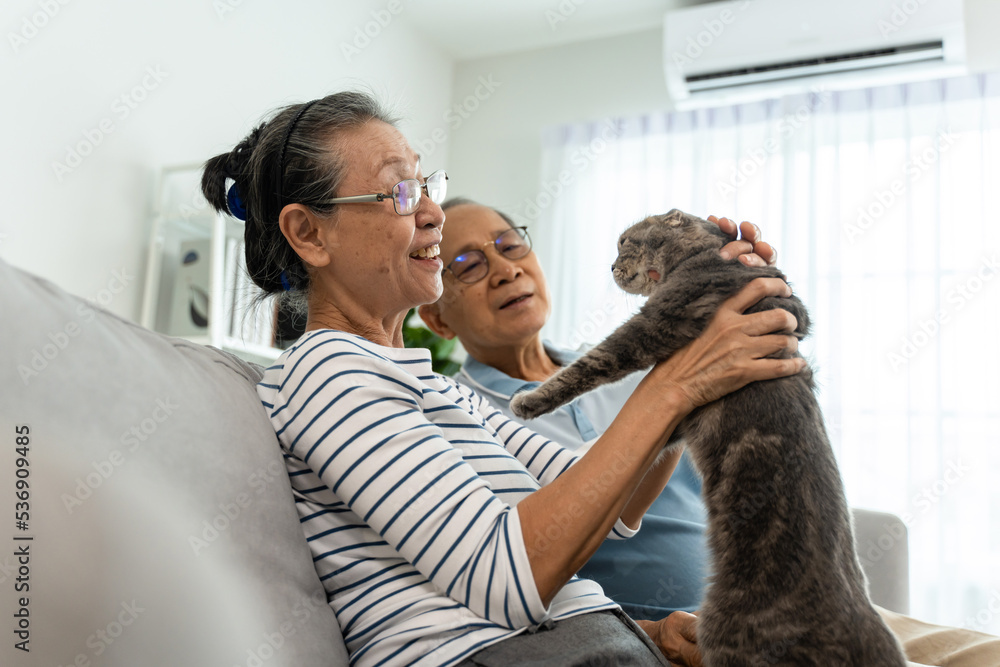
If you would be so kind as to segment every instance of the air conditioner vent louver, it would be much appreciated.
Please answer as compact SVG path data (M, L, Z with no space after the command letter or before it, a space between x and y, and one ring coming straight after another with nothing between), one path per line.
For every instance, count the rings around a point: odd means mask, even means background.
M690 91L703 91L740 85L754 85L765 82L784 81L840 72L866 70L909 63L944 61L944 45L941 40L923 43L817 57L773 64L693 75L684 77Z

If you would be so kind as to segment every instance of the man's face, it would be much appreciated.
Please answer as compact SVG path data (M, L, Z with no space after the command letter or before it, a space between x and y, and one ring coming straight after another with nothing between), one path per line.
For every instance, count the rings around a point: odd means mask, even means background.
M473 250L482 250L490 267L486 276L471 284L460 282L451 271L446 269L443 277L444 293L435 306L446 331L439 333L457 335L466 349L473 354L475 350L492 350L528 342L539 333L550 312L550 297L542 270L533 251L521 258L512 260L501 255L492 241L511 227L497 212L484 206L469 204L449 207L441 245L441 258L446 268L458 255Z

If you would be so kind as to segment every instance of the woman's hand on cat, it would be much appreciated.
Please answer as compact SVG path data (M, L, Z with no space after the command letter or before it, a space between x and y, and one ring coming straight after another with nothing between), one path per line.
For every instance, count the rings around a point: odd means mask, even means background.
M636 620L637 624L646 632L672 665L678 665L682 667L702 667L702 661L696 638L697 616L683 611L675 611L665 618L658 621Z
M807 365L802 357L768 358L773 355L789 357L797 351L797 339L791 334L797 326L796 318L786 310L779 308L744 315L745 310L765 297L789 297L792 289L779 278L757 278L723 303L701 335L668 359L656 365L648 377L651 382L663 382L691 410L716 400L754 381L773 379L798 373Z
M722 231L734 240L723 247L720 252L724 259L738 258L745 265L762 267L775 264L777 259L777 252L771 245L761 240L760 228L746 220L738 225L732 220L726 217L720 218L711 214L707 219L719 226Z

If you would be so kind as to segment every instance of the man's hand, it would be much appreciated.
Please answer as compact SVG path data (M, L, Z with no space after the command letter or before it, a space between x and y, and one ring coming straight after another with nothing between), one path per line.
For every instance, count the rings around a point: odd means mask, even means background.
M724 259L738 258L741 262L749 266L756 266L761 267L776 264L777 251L766 242L760 240L761 234L760 230L756 225L745 221L738 225L733 221L725 217L721 218L713 215L706 219L717 224L724 233L734 240L723 247L720 253Z
M683 667L702 667L703 665L696 637L697 616L683 611L677 611L672 613L667 617L658 621L636 620L637 624L646 632L668 660L673 664Z

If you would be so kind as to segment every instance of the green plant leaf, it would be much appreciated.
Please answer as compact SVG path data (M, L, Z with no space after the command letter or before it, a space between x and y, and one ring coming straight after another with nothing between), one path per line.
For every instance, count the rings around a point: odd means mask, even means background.
M435 372L444 375L452 375L460 369L460 364L450 358L456 345L456 340L445 339L435 334L423 325L411 324L416 309L411 309L405 318L402 332L403 336L404 346L408 348L424 348L429 350L432 358L432 367Z

